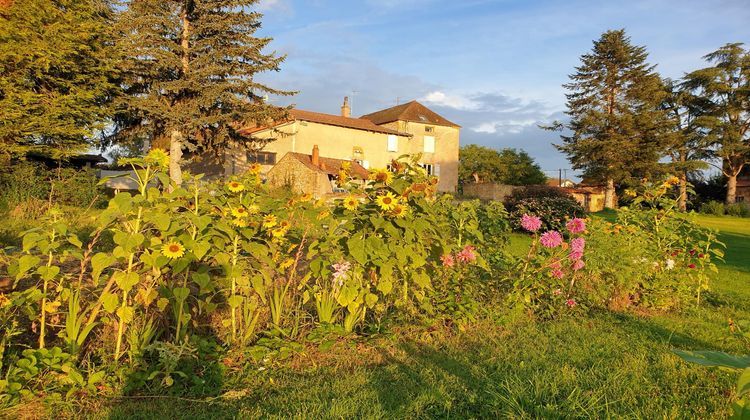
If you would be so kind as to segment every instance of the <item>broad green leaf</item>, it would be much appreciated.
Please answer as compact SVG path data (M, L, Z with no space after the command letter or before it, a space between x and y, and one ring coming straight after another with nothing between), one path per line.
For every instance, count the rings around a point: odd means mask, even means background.
M91 262L92 270L91 275L94 283L98 283L100 276L104 269L115 263L116 259L108 254L102 253L97 253L91 258Z
M116 294L107 292L102 297L102 305L105 311L109 313L113 313L117 308L119 304L119 298Z
M227 302L232 309L239 307L242 304L243 300L242 296L236 295L235 296L231 296L227 301Z
M126 307L120 307L117 311L117 316L121 319L123 323L128 324L133 321L134 313L134 308L129 306L124 306Z
M365 302L369 308L372 308L376 304L378 300L378 296L374 294L370 293L368 293L365 299Z
M115 278L115 282L120 289L128 293L139 281L139 277L137 273L129 273L118 271L113 274Z
M178 287L172 290L174 296L177 302L181 303L185 301L189 295L190 293L190 288Z
M389 279L382 279L378 282L377 287L377 289L385 295L388 295L393 289L393 284L391 280Z
M347 240L347 247L350 255L359 263L363 265L367 264L367 254L365 248L365 242L358 235L354 235Z
M18 260L18 270L16 274L16 278L17 280L21 278L31 269L37 266L41 261L39 257L31 255L22 255Z
M734 356L723 352L711 351L689 351L673 350L674 353L688 362L699 364L704 366L721 367L732 369L745 369L750 367L750 356Z
M60 273L60 267L52 265L54 266L42 266L37 268L37 272L43 280L47 280L47 281L51 280Z

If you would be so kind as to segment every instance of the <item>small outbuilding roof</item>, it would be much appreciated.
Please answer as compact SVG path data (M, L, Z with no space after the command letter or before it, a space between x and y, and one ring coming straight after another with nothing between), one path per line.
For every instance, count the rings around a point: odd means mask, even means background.
M285 158L288 156L299 161L312 170L318 172L336 176L341 171L343 164L348 163L350 164L350 174L354 177L361 179L367 179L368 175L368 170L355 161L323 157L319 157L319 165L317 166L313 164L312 155L294 152L289 152L283 157Z

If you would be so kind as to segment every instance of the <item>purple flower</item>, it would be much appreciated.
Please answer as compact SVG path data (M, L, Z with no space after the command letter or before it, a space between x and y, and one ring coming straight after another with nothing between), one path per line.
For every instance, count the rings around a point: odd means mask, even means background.
M464 249L457 254L456 257L459 261L463 263L467 263L472 262L476 260L475 248L471 245L467 245Z
M340 285L342 285L344 279L347 275L348 272L351 268L351 263L347 262L339 263L333 265L334 272L333 275L333 279Z
M556 278L558 279L562 279L564 276L564 274L562 270L558 269L555 269L551 271L551 275ZM559 290L556 290L557 293ZM560 294L558 293L555 295Z
M584 268L585 266L585 264L583 260L579 259L573 263L572 268L574 271L578 271Z
M578 218L574 218L568 222L566 226L570 233L575 234L583 233L586 229L586 224L584 219Z
M530 232L534 232L538 231L541 227L542 223L540 218L535 216L527 215L529 214L524 214L521 219L521 226L526 230Z
M578 252L574 251L570 253L568 257L571 261L578 261L582 259L583 258L583 254L582 252Z
M543 234L540 239L540 243L545 247L550 248L554 248L560 246L563 242L563 237L559 232L555 231L548 231Z

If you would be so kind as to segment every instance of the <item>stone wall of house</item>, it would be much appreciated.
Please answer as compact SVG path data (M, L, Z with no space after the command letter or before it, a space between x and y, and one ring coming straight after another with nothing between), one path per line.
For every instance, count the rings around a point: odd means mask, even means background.
M313 170L295 158L286 155L279 160L275 166L270 169L266 175L267 179L267 185L272 189L285 188L289 188L294 192L299 194L306 193L312 194L316 199L332 193L332 186L326 174Z
M475 184L467 184L463 186L463 196L470 198L476 198L484 200L488 200L503 201L512 194L514 190L523 187L502 184L488 183L479 183Z

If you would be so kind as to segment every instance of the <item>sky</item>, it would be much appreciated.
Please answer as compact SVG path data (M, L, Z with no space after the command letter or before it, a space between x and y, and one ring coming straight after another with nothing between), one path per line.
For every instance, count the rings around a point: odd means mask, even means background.
M264 15L259 35L274 38L266 51L287 56L279 72L262 74L257 79L275 88L299 92L294 97L270 98L275 105L293 105L301 109L338 115L344 96L350 96L355 117L415 99L462 127L461 145L476 144L497 148L511 147L526 150L551 177L560 169L566 169L569 177L575 175L567 158L552 146L560 140L558 134L539 129L538 125L564 119L565 91L562 86L579 63L581 55L590 51L593 43L605 30L625 28L633 44L647 47L649 60L663 77L678 79L685 73L706 65L702 57L728 42L750 42L750 0L432 0L260 0L259 9Z

